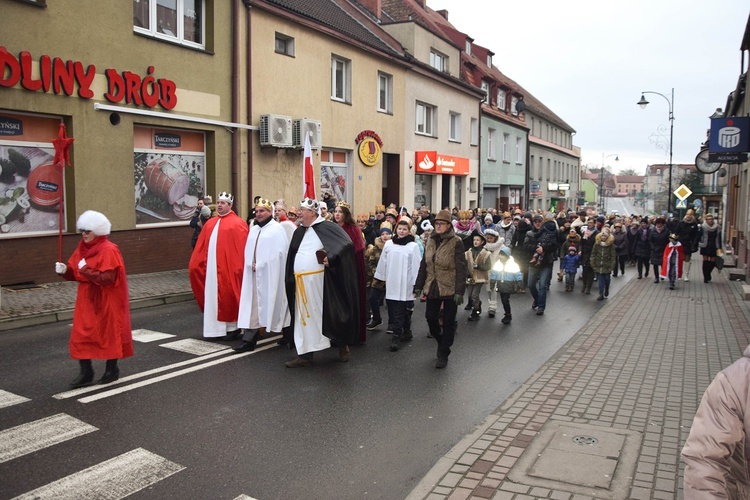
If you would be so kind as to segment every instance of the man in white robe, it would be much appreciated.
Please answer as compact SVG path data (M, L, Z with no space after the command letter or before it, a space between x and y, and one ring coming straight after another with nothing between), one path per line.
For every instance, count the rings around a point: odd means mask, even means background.
M255 218L246 241L244 259L245 264L240 299L240 306L237 326L245 331L240 345L233 348L237 353L255 350L261 327L268 332L280 333L282 329L290 324L290 315L284 285L285 268L289 244L289 238L283 226L273 218L273 206L268 199L260 199L255 206Z

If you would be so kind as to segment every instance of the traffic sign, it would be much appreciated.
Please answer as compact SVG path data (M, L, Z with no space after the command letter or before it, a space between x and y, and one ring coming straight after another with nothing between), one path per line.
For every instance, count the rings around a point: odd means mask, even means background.
M686 185L682 184L673 192L678 199L680 200L684 200L689 197L692 193L692 192Z
M687 204L686 200L682 199L684 200L678 200L676 204L676 208L679 209L685 209L687 208Z

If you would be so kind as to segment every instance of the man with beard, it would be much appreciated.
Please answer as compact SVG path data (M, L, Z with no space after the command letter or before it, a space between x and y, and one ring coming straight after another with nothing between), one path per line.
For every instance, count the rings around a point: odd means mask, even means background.
M527 232L523 246L527 253L532 255L533 263L529 262L529 269L527 285L531 292L533 299L532 308L536 310L536 315L543 315L546 305L547 290L550 284L553 266L558 254L557 227L553 213L547 212L544 217L536 215L532 218L533 228Z
M428 240L415 285L414 296L419 297L424 292L427 298L425 315L431 335L438 343L436 368L441 369L446 367L456 331L456 315L458 306L463 302L463 295L465 291L468 269L462 241L455 233L451 220L451 213L442 209L435 218L433 233ZM441 308L442 310L442 327L441 324Z
M289 238L283 224L276 221L272 215L272 206L269 200L260 198L255 207L255 218L246 241L245 249L244 272L240 300L240 308L238 318L238 327L245 330L241 344L233 348L235 352L254 351L260 332L263 327L267 332L282 332L283 328L291 324L284 284L284 272L289 244Z
M203 329L203 337L215 340L223 337L229 340L235 340L241 332L236 325L239 309L239 302L244 264L244 248L248 233L248 225L232 210L233 196L229 193L223 192L218 195L216 207L218 217L212 217L204 224L189 263L189 278L197 303L204 314Z
M285 279L287 298L292 316L294 341L299 356L285 363L288 368L304 367L312 364L314 352L327 349L333 340L339 348L339 361L349 362L349 345L358 342L359 314L359 301L358 282L354 248L351 238L338 224L324 220L318 213L320 203L313 199L305 198L300 203L299 210L301 225L294 233L287 258Z

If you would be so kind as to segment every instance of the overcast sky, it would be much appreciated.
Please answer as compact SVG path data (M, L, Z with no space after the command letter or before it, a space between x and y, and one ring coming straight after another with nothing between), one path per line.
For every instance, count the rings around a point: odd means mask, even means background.
M710 125L708 117L719 107L724 109L728 94L734 90L742 70L747 70L747 57L742 69L740 46L750 12L748 0L717 0L710 2L691 0L632 0L628 1L560 0L427 0L430 8L437 10L446 9L454 26L494 52L493 63L506 75L516 81L576 130L573 143L582 149L582 164L598 167L602 162L602 155L619 154L619 163L611 156L604 163L615 172L631 168L643 173L647 164L668 163L669 107L668 101L658 95L646 94L649 105L644 110L636 105L643 91L656 91L669 97L674 87L674 163L693 163ZM656 146L661 127L663 148Z

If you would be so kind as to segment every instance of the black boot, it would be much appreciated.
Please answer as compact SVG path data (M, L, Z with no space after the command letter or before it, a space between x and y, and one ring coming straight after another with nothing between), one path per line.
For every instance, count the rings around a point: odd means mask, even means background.
M88 385L92 382L94 377L94 373L91 360L79 360L80 370L79 374L70 384L71 388L77 388L82 387Z
M702 268L704 279L704 283L709 283L711 279L711 262L704 259L703 263Z
M398 351L400 346L399 347L400 339L400 335L396 335L394 334L391 338L391 339L389 347L390 351L393 352Z
M505 314L502 320L501 321L502 324L506 324L506 325L511 323L512 318L511 314Z
M255 350L258 341L259 335L259 330L255 330L255 332L250 340L244 340L244 337L242 343L238 346L232 348L235 353L249 352Z
M106 361L106 367L105 372L102 377L98 382L100 384L107 384L118 380L119 376L119 369L117 365L117 359L111 359Z

